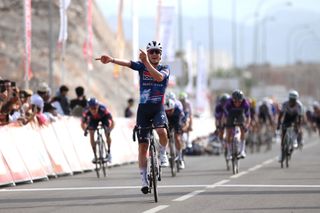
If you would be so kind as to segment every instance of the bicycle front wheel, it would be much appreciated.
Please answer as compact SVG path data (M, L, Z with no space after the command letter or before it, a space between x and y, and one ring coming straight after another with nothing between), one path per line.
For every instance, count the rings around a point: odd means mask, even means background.
M237 141L233 141L232 146L232 162L233 174L237 174L239 172L238 157L238 149L237 145L238 143Z
M94 157L95 161L96 169L97 178L100 178L100 168L101 170L100 161L100 156L99 151L100 153L99 141L95 141L96 150L96 154L95 152Z
M100 142L100 148L99 152L100 156L100 163L104 177L106 177L106 170L107 164L106 160L108 159L105 158L107 153L105 145L105 143L102 139Z
M150 148L150 153L151 157L150 161L151 165L150 164L151 179L152 183L153 191L155 202L158 202L158 198L157 183L157 175L156 152L154 145L151 145Z

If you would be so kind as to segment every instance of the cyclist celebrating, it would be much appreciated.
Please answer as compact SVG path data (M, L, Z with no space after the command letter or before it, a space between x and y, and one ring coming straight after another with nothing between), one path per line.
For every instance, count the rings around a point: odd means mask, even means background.
M183 146L182 137L183 128L187 125L187 120L188 120L183 111L176 103L175 105L175 101L171 99L166 99L165 108L165 110L168 120L170 130L172 127L174 130L174 134L175 144L177 152L177 156L180 163L179 166L180 170L185 168L185 166L182 153Z
M112 158L111 155L111 140L110 133L111 131L114 127L114 121L111 114L104 105L98 103L97 99L91 97L88 101L88 106L84 111L82 115L82 119L81 126L84 131L89 130L90 140L93 152L96 157L96 148L94 142L94 133L98 126L99 122L101 122L103 127L104 127L105 135L107 143L108 151L108 156L106 160L111 163ZM94 157L93 163L96 163Z
M140 90L140 102L138 107L136 125L139 127L149 127L153 123L159 136L161 146L160 147L160 160L161 166L169 166L168 159L166 153L166 147L168 142L167 131L163 126L167 124L167 119L164 107L164 95L168 84L170 72L168 65L162 65L160 64L162 52L162 44L156 41L152 41L148 43L146 48L147 52L140 49L140 53L139 57L141 61L136 62L128 60L114 58L108 55L103 55L100 59L102 63L106 64L111 62L118 65L128 67L139 72ZM147 152L149 144L149 134L147 130L138 131L139 149L139 165L142 182L142 186L141 190L144 194L148 194L147 165Z
M302 103L298 100L299 96L299 93L295 90L291 90L289 93L288 100L283 103L279 114L278 121L277 129L279 130L282 123L281 151L282 150L283 142L284 137L286 132L286 129L292 125L294 125L297 136L298 145L301 147L303 146L302 139L302 132L301 127L303 115L303 107ZM281 154L279 159L280 163L282 159L282 152L280 152Z
M244 95L242 91L237 89L232 92L232 96L228 99L226 104L224 108L225 112L226 120L226 130L227 130L226 134L227 146L228 150L227 155L227 159L230 160L232 159L231 152L232 135L233 129L236 125L243 124L241 125L240 126L241 131L240 140L241 138L240 145L240 153L238 157L241 158L245 158L246 155L245 150L245 133L247 130L250 124L250 107L248 102L244 97Z

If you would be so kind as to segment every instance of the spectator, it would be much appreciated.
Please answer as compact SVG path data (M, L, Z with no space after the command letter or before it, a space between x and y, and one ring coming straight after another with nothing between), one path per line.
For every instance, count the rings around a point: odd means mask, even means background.
M129 98L127 102L128 104L125 110L125 117L128 118L133 117L133 114L132 107L134 103L134 102L133 98Z
M44 114L46 117L46 118L49 122L53 122L57 120L58 116L58 114L55 107L50 103L45 103L44 106Z
M78 117L81 117L83 112L84 108L86 108L87 104L87 102L86 98L84 94L84 88L81 86L79 86L75 88L75 92L77 97L74 99L73 99L70 101L71 115Z
M53 102L59 102L61 106L63 113L62 111L62 115L70 115L70 106L69 101L67 97L67 96L69 89L67 86L63 85L59 88L59 92L57 96L55 98L54 96ZM55 104L54 106L57 108L58 108ZM59 113L59 110L58 111Z
M50 90L47 84L46 83L42 83L38 88L36 93L31 96L31 100L32 110L33 113L36 117L39 124L39 125L43 125L47 123L47 120L43 113L44 103L44 99L46 99Z
M10 80L4 80L2 81L1 82L1 99L0 120L0 125L5 125L9 123L11 121L16 121L20 114L18 111L19 105L19 101L18 92L19 92L15 85L15 82L11 82ZM12 117L13 113L15 115Z

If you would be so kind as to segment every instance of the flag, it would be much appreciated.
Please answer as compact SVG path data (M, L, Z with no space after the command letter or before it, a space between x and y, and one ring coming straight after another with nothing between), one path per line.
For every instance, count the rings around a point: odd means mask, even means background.
M196 91L196 111L201 114L205 112L207 109L208 100L207 97L207 72L206 67L207 69L206 61L204 53L204 49L203 46L199 46L198 50L197 59L197 72Z
M173 24L175 16L175 6L172 1L166 1L166 3L165 3L160 0L159 3L158 11L157 26L157 33L156 37L162 44L163 49L162 54L162 60L167 61L173 61L174 59L175 52L174 51L174 26Z
M117 53L117 57L122 58L124 57L124 50L125 46L123 28L123 21L122 17L123 11L123 0L120 0L119 4L118 17L117 35L117 43L118 49L117 47L118 52ZM120 66L115 64L113 74L115 78L117 78L119 77L119 73L121 68Z
M87 0L86 5L86 28L87 30L86 35L87 33L86 38L83 44L83 54L85 59L86 59L89 70L92 70L93 66L92 65L93 47L93 39L92 20L92 0Z
M31 17L32 15L31 0L25 0L24 3L24 10L25 18L24 16L25 35L25 54L24 58L25 72L25 81L27 82L32 78L31 59L31 49L32 29L32 21Z
M186 44L186 59L188 68L187 70L188 82L186 88L186 92L190 94L194 91L193 84L193 54L192 45L192 41L193 40L189 39Z
M67 18L67 14L66 12L68 7L69 7L71 0L60 0L59 4L60 10L60 30L59 34L58 43L60 44L65 41L66 41L68 36L67 29L67 22L68 24Z
M132 14L132 46L133 50L132 55L133 60L135 61L139 60L138 56L139 52L139 18L138 14L139 2L141 0L132 0L131 4ZM138 72L132 72L133 74L133 83L136 88L138 88L139 84L139 77Z

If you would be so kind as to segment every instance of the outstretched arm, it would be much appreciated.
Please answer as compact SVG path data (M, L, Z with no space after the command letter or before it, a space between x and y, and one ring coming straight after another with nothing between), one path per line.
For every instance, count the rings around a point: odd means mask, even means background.
M103 64L112 63L122 66L130 67L131 65L131 61L124 59L120 59L114 58L108 55L103 55L99 58L96 58L96 60L100 60Z

